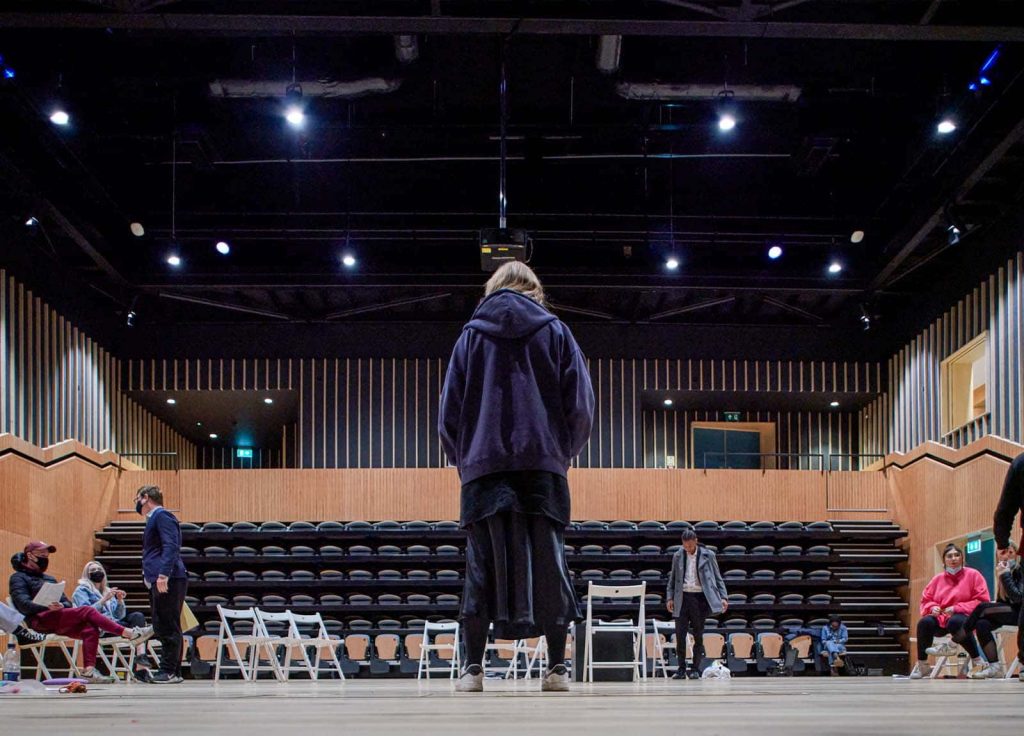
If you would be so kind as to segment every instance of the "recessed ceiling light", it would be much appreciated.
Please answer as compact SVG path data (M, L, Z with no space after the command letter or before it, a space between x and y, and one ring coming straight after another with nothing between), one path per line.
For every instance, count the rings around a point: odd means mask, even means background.
M70 121L70 117L68 113L61 109L57 109L49 115L49 120L56 125L60 126L64 126L68 125Z
M197 427L201 427L202 426L202 422L201 421L197 421L196 424Z
M132 222L130 225L130 230L132 234L136 237L142 237L146 234L143 225L139 222Z
M356 262L356 258L351 254L345 253L342 258L342 263L347 267L351 267L355 266Z
M946 135L954 132L957 128L956 124L951 118L945 118L937 124L937 131L939 134Z
M676 270L680 266L678 259L674 257L669 257L665 263L665 267L669 270Z
M667 407L668 407L672 406L674 402L671 398L668 398L664 399L663 404Z
M274 403L273 399L269 397L267 397L263 399L264 403L269 405Z
M783 250L779 245L774 245L769 248L768 253L769 258L775 260L782 256Z
M841 402L837 401L831 401L830 403L830 407L835 408L839 407Z
M862 242L864 238L865 234L863 230L854 230L850 237L850 242L856 244Z
M166 262L173 267L178 267L181 265L182 261L181 257L178 255L173 253L166 256Z
M837 261L833 261L828 268L828 272L831 274L837 274L839 273L844 269L841 263Z
M223 241L217 242L215 247L218 253L225 255L230 254L230 246L227 242Z
M176 399L172 398L168 398L166 401L167 404L172 405L176 404Z
M218 434L216 433L210 433L209 436L210 439L216 439L218 438Z

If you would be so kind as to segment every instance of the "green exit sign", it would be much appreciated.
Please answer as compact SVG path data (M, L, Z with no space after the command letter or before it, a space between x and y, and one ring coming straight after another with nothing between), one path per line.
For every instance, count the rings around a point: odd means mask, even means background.
M741 419L741 412L735 411L727 411L723 412L724 416L724 420L728 422L739 422Z
M972 554L981 552L982 547L982 543L981 539L972 539L967 541L966 550L967 554Z
M253 459L253 452L252 448L236 448L236 458L243 459Z

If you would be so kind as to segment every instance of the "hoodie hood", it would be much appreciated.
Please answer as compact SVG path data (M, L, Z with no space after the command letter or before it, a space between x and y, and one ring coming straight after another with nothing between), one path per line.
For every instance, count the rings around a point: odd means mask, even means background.
M467 324L466 329L474 329L493 337L507 339L518 339L532 335L546 325L556 320L555 316L533 300L513 290L503 289L492 294L482 301Z

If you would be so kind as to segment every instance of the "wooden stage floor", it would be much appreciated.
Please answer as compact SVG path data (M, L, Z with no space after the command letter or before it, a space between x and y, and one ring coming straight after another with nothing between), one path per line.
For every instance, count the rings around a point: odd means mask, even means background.
M735 679L727 683L653 680L645 684L576 685L571 693L540 693L538 681L487 681L485 694L455 694L447 680L418 683L414 680L293 681L288 683L190 682L175 686L133 685L94 686L86 696L4 697L0 700L0 720L5 734L186 734L213 733L242 735L260 733L293 736L310 733L385 734L615 734L619 736L690 733L701 736L720 734L808 734L912 734L1016 733L1024 716L1024 683L1012 681L895 681L889 678L799 678L785 679Z

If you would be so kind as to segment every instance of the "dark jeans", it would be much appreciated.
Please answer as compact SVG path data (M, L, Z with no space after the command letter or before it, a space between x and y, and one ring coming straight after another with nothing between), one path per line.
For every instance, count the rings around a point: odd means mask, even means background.
M155 582L150 590L150 598L154 631L155 636L161 643L161 656L160 671L175 676L180 676L183 640L180 618L188 583L186 578L170 578L168 582L168 593L158 593Z
M683 592L681 604L679 610L675 611L676 643L680 674L685 671L686 637L688 629L692 630L694 641L692 652L693 661L692 666L693 671L700 671L700 666L705 654L703 639L704 623L710 611L710 607L705 596L702 592L696 593Z
M971 614L965 623L964 629L968 634L975 633L982 650L987 660L991 663L998 663L998 654L993 631L1002 626L1017 626L1022 614L1021 609L1004 603L996 602L980 604ZM1018 648L1021 641L1021 632L1018 627Z
M130 628L141 628L146 626L146 620L144 614L138 611L133 611L128 613L121 619L117 622L125 627Z
M930 615L921 617L917 625L917 654L919 662L928 659L926 649L932 645L935 636L950 634L954 642L963 647L972 659L979 656L977 644L973 635L963 630L969 616L962 614L953 614L948 620L945 627L940 626L936 617Z

